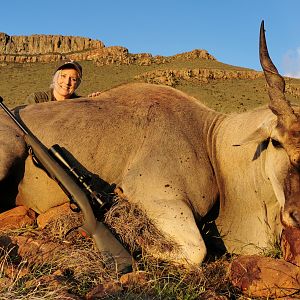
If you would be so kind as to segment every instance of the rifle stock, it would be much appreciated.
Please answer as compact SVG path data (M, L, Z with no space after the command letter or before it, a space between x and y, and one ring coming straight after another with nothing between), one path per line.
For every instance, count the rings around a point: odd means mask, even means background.
M81 227L82 230L94 239L97 247L100 251L111 253L115 260L118 271L124 271L130 268L133 259L126 249L124 247L116 238L104 223L98 221L95 216L92 209L87 195L70 175L66 171L50 154L48 148L44 145L32 134L27 131L18 121L11 112L4 104L2 99L0 96L0 105L9 116L24 133L24 139L26 143L32 150L35 157L47 172L50 177L56 181L69 198L76 203L82 212L84 220L84 223Z

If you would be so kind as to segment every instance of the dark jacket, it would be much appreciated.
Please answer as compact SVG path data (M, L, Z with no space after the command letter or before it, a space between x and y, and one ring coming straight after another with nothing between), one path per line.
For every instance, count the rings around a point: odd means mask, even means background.
M53 95L53 89L52 91L51 89L47 91L35 92L29 95L26 99L26 104L30 104L46 102L51 101L56 101L55 97ZM81 97L74 93L71 97L72 98L77 98Z

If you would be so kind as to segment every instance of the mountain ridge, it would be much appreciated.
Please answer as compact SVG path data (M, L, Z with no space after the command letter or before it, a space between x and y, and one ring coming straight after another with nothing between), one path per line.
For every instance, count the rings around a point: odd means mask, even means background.
M52 79L53 73L62 60L71 59L79 61L83 68L83 80L78 90L79 95L85 96L93 92L106 90L120 84L135 82L146 82L171 86L185 92L198 99L209 107L222 112L244 111L268 103L268 94L263 72L243 67L229 65L221 62L205 50L201 49L195 49L190 51L169 56L153 55L149 53L130 53L125 46L112 46L106 47L102 41L76 36L50 35L10 36L5 33L0 33L0 94L11 107L24 104L28 95L33 92L48 89ZM287 97L290 101L299 103L300 97L300 79L286 78L286 85Z
M168 57L158 55L154 56L149 53L142 53L134 54L130 53L126 47L120 46L114 46L106 47L102 41L84 37L76 36L50 35L41 34L12 36L2 32L0 34L0 62L15 62L19 63L34 62L52 62L65 59L82 60L91 60L101 65L116 63L121 64L131 64L135 63L147 65L154 63L163 63ZM198 57L211 60L216 59L205 50L201 49L196 49L189 52L173 55L174 58L185 56L192 59Z

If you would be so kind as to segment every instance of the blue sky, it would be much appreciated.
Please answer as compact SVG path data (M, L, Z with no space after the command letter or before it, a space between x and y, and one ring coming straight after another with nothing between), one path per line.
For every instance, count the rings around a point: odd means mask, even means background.
M261 70L258 55L258 40L259 28L261 20L265 21L266 34L270 55L281 74L300 78L300 0L294 0L196 0L105 0L73 0L69 1L55 0L11 0L1 2L0 31L12 35L53 34L80 36L101 40L107 46L124 46L132 53L146 52L155 55L172 55L196 49L205 49L218 60L227 64L251 68L257 70Z

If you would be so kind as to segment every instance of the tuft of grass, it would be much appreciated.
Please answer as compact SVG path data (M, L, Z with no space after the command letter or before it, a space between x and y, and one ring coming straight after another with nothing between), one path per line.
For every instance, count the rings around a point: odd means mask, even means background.
M270 242L270 247L268 247L267 251L266 249L262 250L262 255L268 257L275 258L273 259L278 259L283 257L282 249L280 243L281 242L277 239L274 240Z

